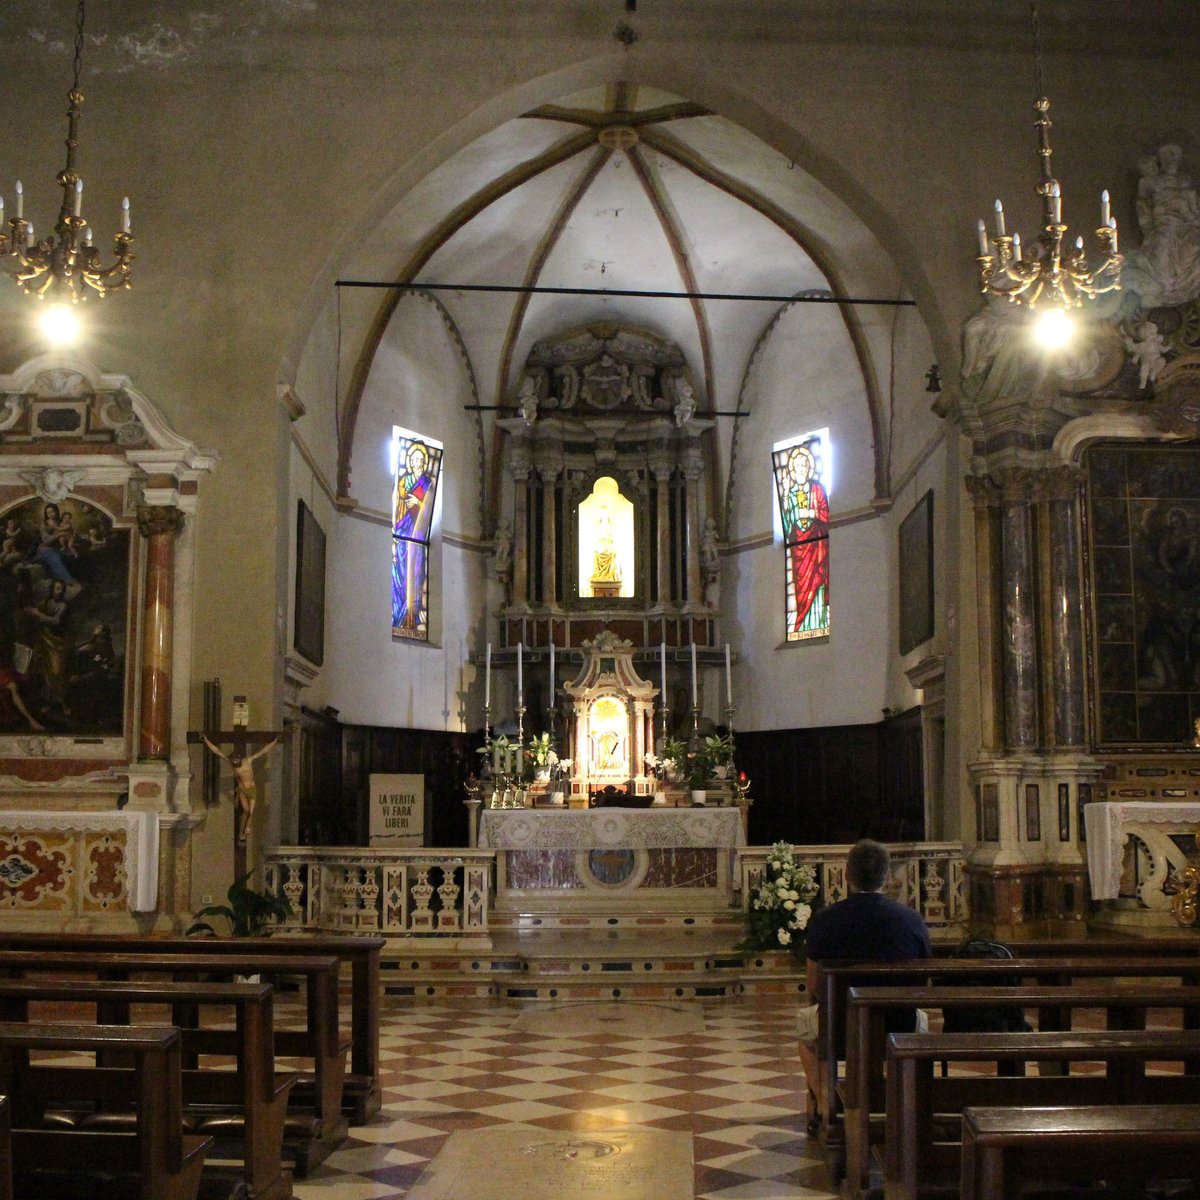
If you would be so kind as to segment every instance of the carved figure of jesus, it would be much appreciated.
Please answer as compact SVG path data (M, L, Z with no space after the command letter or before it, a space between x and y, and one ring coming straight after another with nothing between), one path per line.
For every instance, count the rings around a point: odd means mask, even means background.
M238 813L237 841L245 843L257 799L257 789L253 765L255 761L269 752L281 739L276 737L252 754L244 756L225 753L204 735L202 739L209 750L230 765L234 779L234 798Z

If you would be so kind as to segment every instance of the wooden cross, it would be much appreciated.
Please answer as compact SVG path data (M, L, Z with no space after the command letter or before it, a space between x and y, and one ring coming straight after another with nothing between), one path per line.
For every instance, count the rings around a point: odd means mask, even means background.
M246 838L257 797L257 787L254 775L254 762L265 755L278 743L286 742L290 737L290 730L251 730L244 725L235 724L231 730L188 731L187 743L203 745L207 751L229 764L233 773L235 813L234 818L234 870L236 879L243 879L248 871L246 859ZM227 753L220 748L229 743L232 749ZM262 748L252 752L254 745Z

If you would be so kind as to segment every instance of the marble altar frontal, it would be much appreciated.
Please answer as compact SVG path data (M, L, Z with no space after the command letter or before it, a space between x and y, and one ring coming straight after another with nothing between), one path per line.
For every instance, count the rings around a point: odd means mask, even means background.
M534 1126L511 1126L455 1132L408 1195L409 1200L519 1200L556 1200L569 1196L606 1198L619 1195L623 1200L693 1200L692 1134L632 1127L597 1132L548 1130Z
M725 910L734 902L733 888L738 879L735 854L745 843L740 814L736 809L636 809L603 808L583 811L488 811L482 812L477 845L497 850L495 911L531 911L547 905L559 911L606 911L653 906L674 911Z

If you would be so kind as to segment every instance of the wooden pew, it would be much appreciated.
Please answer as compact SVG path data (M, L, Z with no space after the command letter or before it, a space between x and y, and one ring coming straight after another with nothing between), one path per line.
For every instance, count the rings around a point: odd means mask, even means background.
M217 1005L235 1012L235 1029L220 1032L221 1054L236 1059L236 1070L183 1068L183 1105L190 1118L195 1106L237 1111L241 1177L254 1200L284 1200L292 1194L291 1173L283 1167L283 1142L288 1093L296 1074L277 1075L274 1066L272 988L266 984L167 981L149 982L24 979L0 979L0 1022L28 1022L30 1003L85 1003L94 1006L97 1023L129 1026L133 1004L168 1008L168 1023L177 1024L175 1018L181 1009L192 1010L198 1005ZM33 1065L30 1069L48 1098L76 1100L107 1098L106 1084L111 1068L102 1067L81 1095L71 1096L67 1090L80 1081L78 1070ZM118 1128L129 1120L127 1112L101 1113L86 1118L79 1127L91 1129ZM196 1030L181 1030L184 1056L193 1048ZM212 1036L204 1037L210 1053L215 1049ZM206 1133L202 1114L198 1128Z
M0 1091L8 1095L11 1104L13 1161L17 1192L27 1190L22 1182L34 1170L61 1163L74 1177L93 1169L98 1173L136 1175L138 1200L195 1200L210 1137L183 1134L181 1081L181 1042L178 1029L158 1026L115 1027L0 1023ZM30 1051L98 1052L117 1050L134 1058L129 1096L137 1108L135 1132L56 1130L40 1128L41 1097L28 1086L35 1079L29 1070ZM81 1076L90 1075L96 1068L82 1066L76 1069ZM40 1184L26 1194L47 1195ZM95 1195L111 1195L107 1187Z
M1060 957L1167 957L1200 955L1200 939L1193 935L1157 937L1119 937L1056 939L1008 940L1003 943L1017 958ZM963 943L938 941L933 943L933 957L937 959L953 957Z
M948 959L861 963L831 962L817 965L817 998L821 1004L817 1050L818 1074L815 1090L821 1124L821 1141L829 1156L832 1177L840 1179L843 1136L837 1091L838 1065L845 1048L847 992L851 986L891 986L910 990L910 1006L922 1006L936 985L953 985L956 979L986 980L1002 987L1030 983L1045 986L1067 986L1077 979L1120 977L1178 979L1185 985L1200 986L1200 954L1163 957L1118 956L1106 954L1069 957L1047 956L1012 960Z
M1145 1029L1150 1010L1177 1014L1182 1029L1200 1029L1200 987L1138 985L1130 987L1092 981L1070 987L1024 987L1018 988L932 987L921 996L921 1006L930 1012L950 1006L960 1009L993 1009L1000 1005L1014 1007L1035 1017L1039 1031L1060 1032L1072 1029L1073 1015L1081 1010L1104 1010L1108 1030ZM868 1188L872 1146L881 1141L882 1123L879 1119L885 1108L885 1013L912 1006L912 997L901 988L851 987L848 996L846 1070L840 1093L844 1109L846 1185L851 1195L862 1196Z
M132 975L187 979L275 973L303 977L306 986L307 1024L305 1031L275 1030L275 1056L301 1057L313 1061L312 1118L302 1123L293 1108L285 1134L285 1150L293 1160L295 1176L304 1177L340 1145L347 1133L347 1122L342 1113L342 1090L347 1048L342 1042L338 1019L338 961L331 956L258 954L242 949L241 941L225 953L200 954L55 952L44 950L0 950L0 978L7 974L92 974L105 979L129 979ZM220 1032L197 1029L190 1036L190 1048L200 1053L223 1053Z
M912 1200L957 1189L961 1172L961 1143L946 1141L947 1131L935 1128L935 1115L948 1114L951 1122L967 1107L1034 1107L1052 1105L1181 1104L1194 1099L1200 1087L1196 1074L1150 1074L1150 1064L1177 1064L1190 1073L1200 1069L1200 1031L1142 1031L975 1034L893 1034L888 1037L884 1200ZM1066 1061L1073 1066L1102 1063L1104 1074L1071 1072L1063 1076L974 1074L937 1076L934 1066L943 1061L989 1071L1013 1059L1025 1062Z
M365 1123L381 1109L382 1093L379 1081L379 1041L381 996L380 957L386 939L380 936L279 934L271 937L252 939L251 948L255 954L289 956L299 954L333 955L351 971L350 1024L351 1031L350 1072L344 1079L343 1097L346 1112L354 1124ZM210 954L227 946L240 953L247 940L179 936L100 933L86 934L22 931L0 933L0 949L39 949L117 953L161 952L171 954Z
M1158 1180L1195 1179L1200 1166L1200 1104L1149 1106L1134 1105L1021 1109L968 1107L963 1113L960 1200L1006 1200L1019 1193L1023 1182L1074 1183L1086 1178L1144 1190L1147 1177Z

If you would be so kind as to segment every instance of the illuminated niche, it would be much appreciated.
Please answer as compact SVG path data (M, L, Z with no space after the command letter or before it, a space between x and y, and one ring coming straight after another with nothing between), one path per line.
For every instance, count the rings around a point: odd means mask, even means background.
M634 505L622 495L616 480L608 476L597 478L590 495L580 503L578 511L578 592L581 597L621 598L634 597L635 572Z

